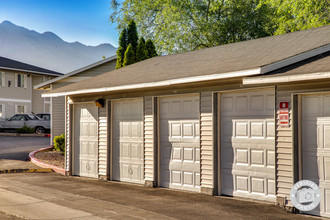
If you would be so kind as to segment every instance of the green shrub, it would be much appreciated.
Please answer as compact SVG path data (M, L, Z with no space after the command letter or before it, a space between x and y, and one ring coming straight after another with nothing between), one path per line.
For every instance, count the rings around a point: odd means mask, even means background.
M30 127L28 127L25 123L24 126L21 128L17 128L16 131L18 133L34 133L34 128Z
M54 139L54 151L60 151L64 156L65 150L65 135L63 134L59 136L55 136Z

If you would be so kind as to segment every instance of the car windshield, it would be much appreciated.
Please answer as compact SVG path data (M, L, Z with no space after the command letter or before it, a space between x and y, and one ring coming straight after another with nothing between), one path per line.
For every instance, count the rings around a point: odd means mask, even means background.
M40 120L38 117L32 114L27 114L27 117L31 120Z

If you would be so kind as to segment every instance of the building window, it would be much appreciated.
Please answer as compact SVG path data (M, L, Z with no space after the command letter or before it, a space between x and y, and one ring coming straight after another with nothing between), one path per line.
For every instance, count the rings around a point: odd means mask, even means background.
M16 80L16 87L25 88L26 88L27 84L27 76L23 74L15 74L16 78L15 76Z
M16 112L15 110L16 114L21 114L25 113L25 106L23 105L16 105Z
M0 72L0 86L5 86L5 73L4 72Z
M4 118L4 105L1 105L0 103L0 118Z

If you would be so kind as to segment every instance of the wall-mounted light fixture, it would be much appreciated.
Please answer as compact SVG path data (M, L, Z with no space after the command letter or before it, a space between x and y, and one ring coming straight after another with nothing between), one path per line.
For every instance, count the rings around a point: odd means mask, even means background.
M103 98L100 98L95 101L95 105L98 107L104 107L104 104L105 102Z

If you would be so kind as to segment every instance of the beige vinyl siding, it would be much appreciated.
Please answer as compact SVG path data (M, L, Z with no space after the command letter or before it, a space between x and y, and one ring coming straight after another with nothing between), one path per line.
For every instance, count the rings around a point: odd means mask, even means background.
M27 88L21 87L23 88L15 87L15 73L11 72L5 72L5 86L0 86L0 90L1 98L14 99L32 100L32 96L31 79L33 77L27 77L27 84L26 82ZM10 87L8 87L8 81L12 82Z
M52 98L51 99L51 142L52 142L54 137L65 133L65 97L54 97Z
M98 174L106 177L107 173L107 161L108 157L107 148L107 136L108 132L107 127L107 109L106 104L103 108L99 107L98 110L98 152L99 150L98 157L98 167L99 165Z
M153 119L154 121L153 108L153 98L149 96L144 98L144 162L145 160L144 169L144 177L146 181L154 181L154 138L153 140L154 134L154 124Z
M32 89L32 111L35 113L44 113L44 100L41 96L42 93L44 93L43 91L37 90ZM38 84L43 82L43 76L36 76L34 75L29 77L32 78L32 87Z
M91 77L99 75L104 73L107 72L111 71L115 69L117 60L116 59L109 62L107 62L101 65L85 71L83 72L72 76L73 78L80 77Z
M293 166L293 150L292 117L292 111L291 92L285 91L277 91L276 100L276 160L276 192L277 196L290 198L290 191L293 184L294 179ZM279 102L289 102L289 116L290 120L289 121L290 127L281 127L279 123Z
M212 92L202 92L200 95L200 128L201 160L201 188L207 188L214 189L213 182L213 170L214 172L213 163L213 124L212 101Z
M77 74L71 76L60 80L54 83L53 84L53 85L57 85L57 88L60 87L71 84L72 83L81 81L89 78L95 76L114 70L116 66L116 58L114 61L108 62L96 67L89 69Z

